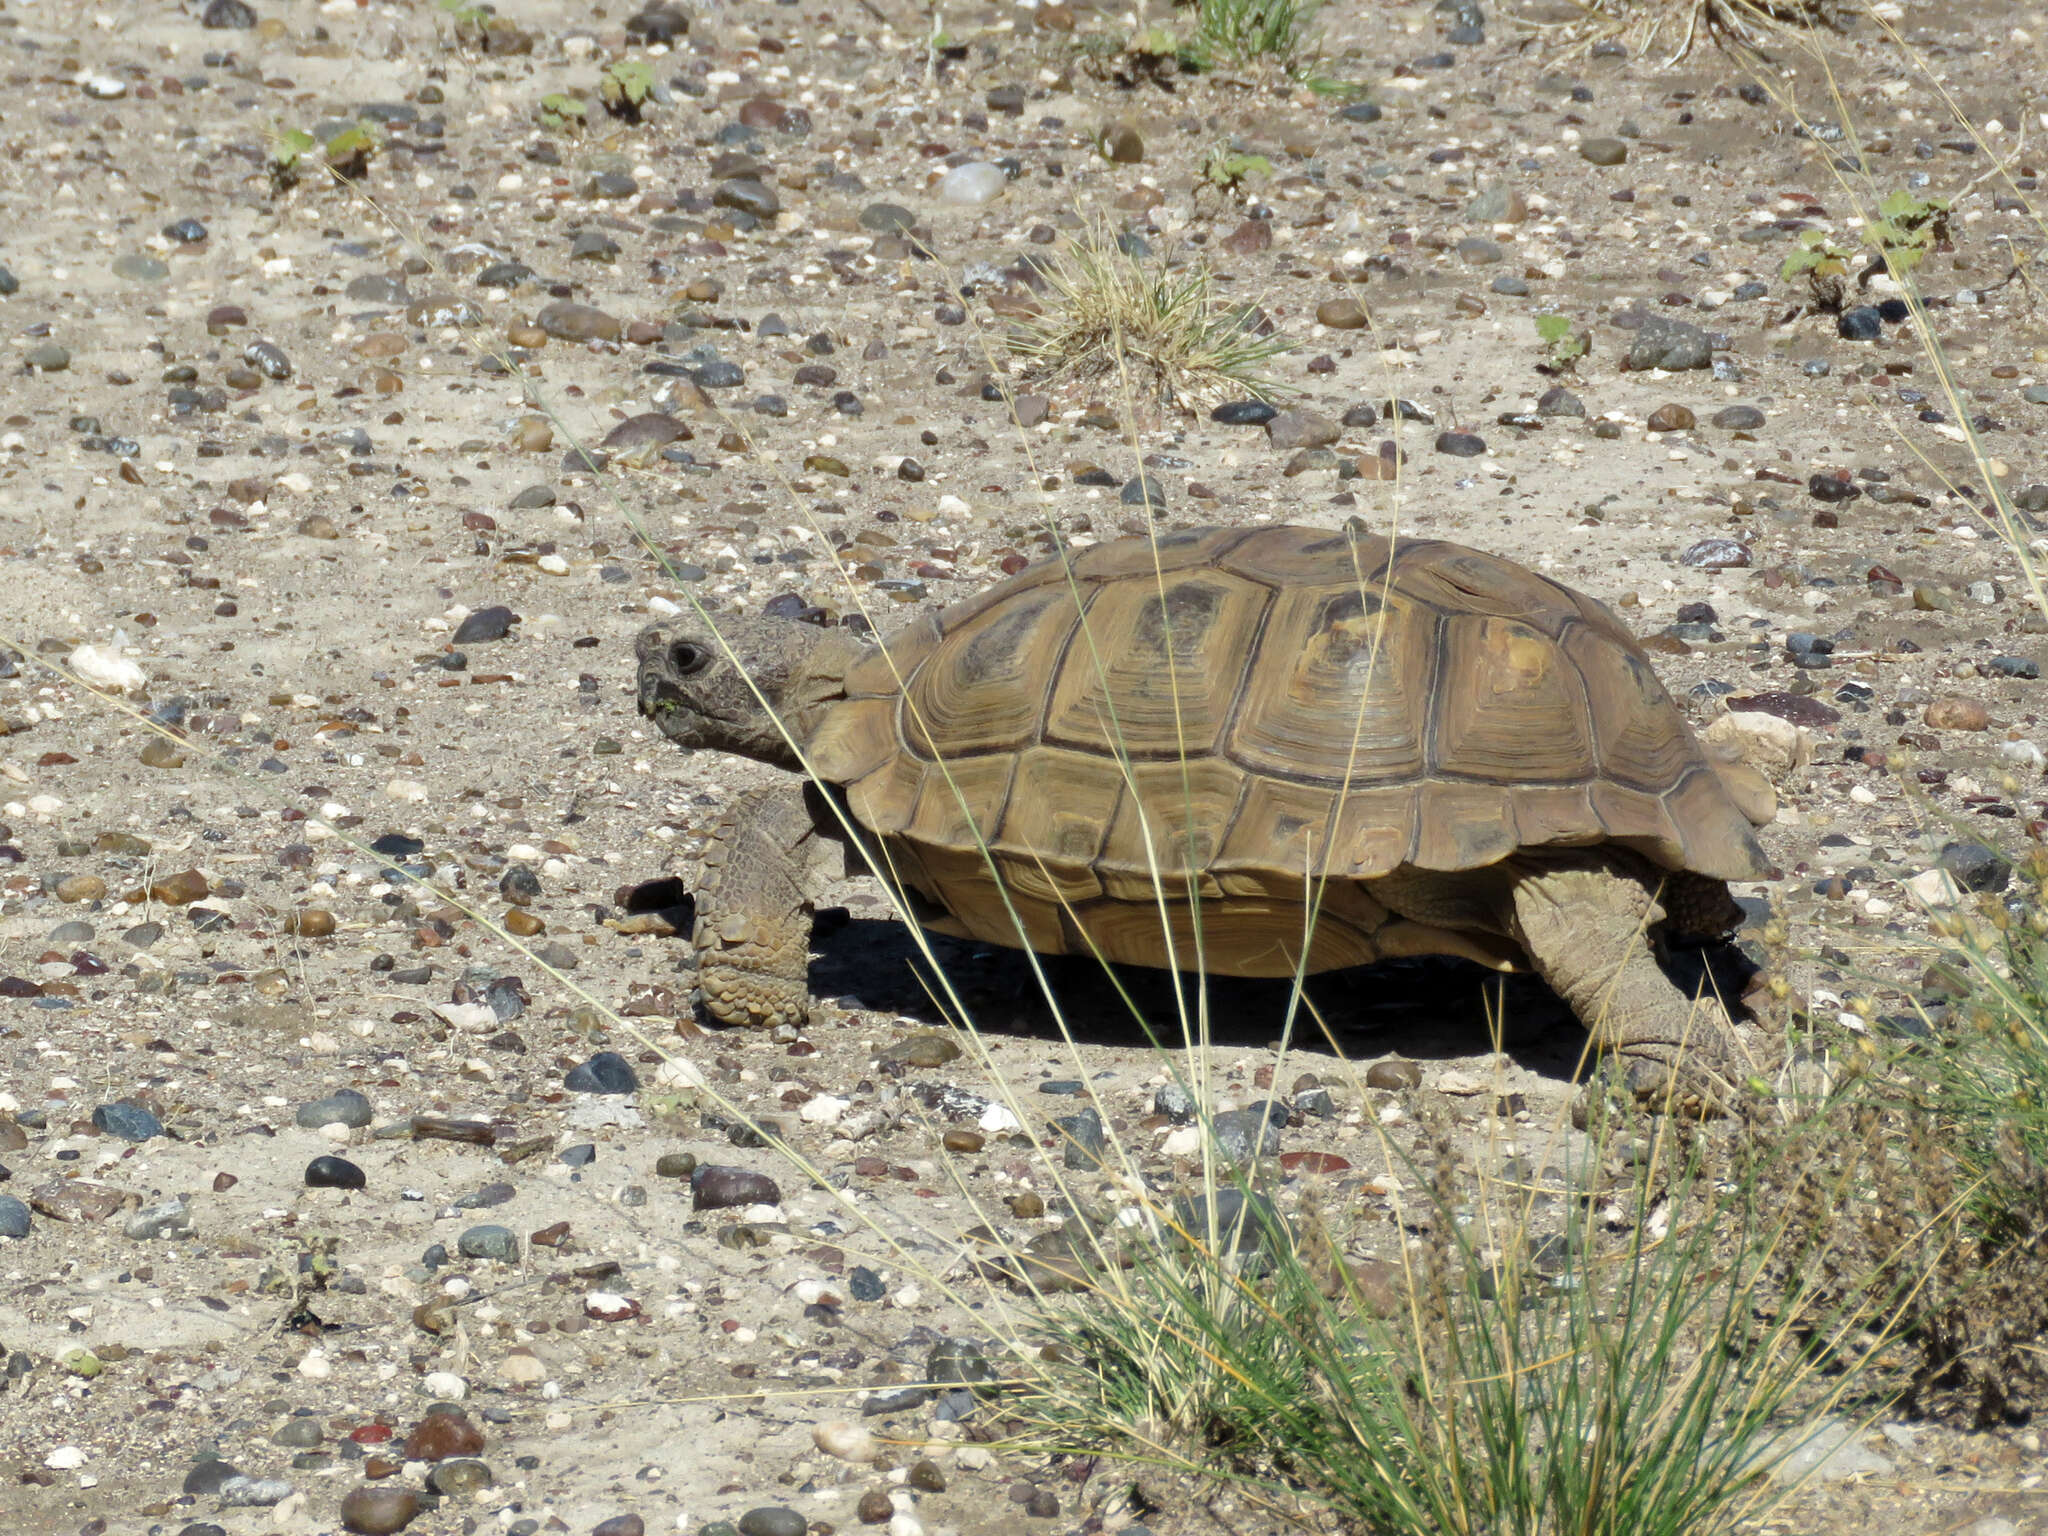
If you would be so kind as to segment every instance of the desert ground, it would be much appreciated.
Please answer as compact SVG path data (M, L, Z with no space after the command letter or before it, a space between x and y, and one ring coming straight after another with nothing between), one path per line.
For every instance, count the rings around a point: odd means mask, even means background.
M895 0L741 0L687 7L504 0L493 17L427 0L33 4L0 4L0 333L0 1531L47 1536L686 1532L1280 1530L1228 1487L1005 1446L991 1405L930 1375L1015 1368L1013 1294L976 1266L981 1245L1043 1238L1119 1190L1087 1173L1060 1184L1050 1120L1088 1097L1162 1191L1191 1177L1157 1054L1099 974L1055 967L1067 1037L1016 953L939 939L940 989L872 880L848 880L821 925L804 1030L710 1031L692 1019L688 900L701 833L765 769L671 747L635 712L634 635L662 616L777 611L892 630L1068 544L1214 524L1364 525L1506 554L1607 603L1641 639L1686 717L1769 773L1780 807L1760 836L1781 878L1736 886L1751 922L1707 964L1737 992L1760 964L1787 984L1749 1028L1763 1062L1794 1025L1847 1041L1909 1034L1925 1016L1928 913L2000 885L2044 825L2043 611L1988 495L2048 514L2048 337L2033 269L2045 17L2020 5L1905 3L1765 57L1552 8L1338 2L1310 18L1298 57L1180 62L1155 40L1192 16L1063 0L919 10ZM1345 1218L1354 1260L1393 1256L1387 1193L1451 1131L1474 1164L1550 1156L1585 1036L1539 982L1422 960L1310 981L1331 1038L1283 1033L1284 984L1219 983L1212 995L1218 1104L1293 1103L1271 1187ZM1283 414L1228 411L1251 387L1163 401L1142 380L1038 376L1008 339L1058 299L1045 265L1092 229L1212 283L1278 351L1260 366ZM1891 1415L1849 1427L1774 1531L2048 1531L2042 1439L2019 1410L1986 1427ZM1946 380L1879 273L1830 311L1785 263L1810 231L1853 248L1879 196L1947 210L1910 234ZM1171 1028L1172 990L1139 980L1137 1006ZM835 1456L832 1423L881 1439Z

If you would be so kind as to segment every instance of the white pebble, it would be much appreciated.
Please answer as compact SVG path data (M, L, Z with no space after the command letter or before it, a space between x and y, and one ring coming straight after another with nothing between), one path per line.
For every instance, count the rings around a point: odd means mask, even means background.
M545 573L557 575L567 574L570 569L567 560L558 554L551 553L540 557L536 563L539 569Z
M956 1465L965 1470L972 1471L985 1471L994 1466L994 1455L983 1445L964 1445L955 1452L953 1458Z
M2029 740L2017 740L2001 743L1999 750L2001 756L2032 771L2039 772L2048 762L2048 756L2039 745Z
M819 1094L802 1104L799 1117L808 1124L827 1125L836 1123L849 1106L850 1101L827 1094Z
M858 1425L845 1421L827 1421L814 1426L812 1433L814 1443L821 1452L847 1462L862 1463L871 1461L877 1452L878 1444L872 1433Z
M113 647L89 644L81 644L69 656L67 666L86 685L106 691L126 693L140 691L147 683L146 675L139 665Z
M975 206L989 202L1002 194L1008 179L1002 168L989 162L969 162L950 169L937 184L937 195L942 202L964 206Z
M982 1131L993 1134L1019 1129L1021 1124L1016 1115L1006 1106L999 1103L991 1103L978 1119L977 1124Z
M923 1536L924 1528L919 1520L913 1515L907 1512L899 1511L891 1517L887 1529L890 1536Z
M514 1351L506 1356L499 1368L501 1377L508 1383L518 1385L534 1385L546 1379L547 1367L539 1358L528 1352Z
M429 797L427 787L417 781L401 778L394 778L387 783L384 791L387 798L400 803L416 804L425 802Z
M466 1396L468 1389L466 1380L457 1373L445 1371L430 1372L422 1379L421 1386L429 1395L439 1399L458 1400Z
M330 1379L333 1371L332 1360L324 1350L316 1348L307 1351L298 1363L297 1371L300 1376L308 1380L319 1381Z
M54 1470L74 1470L84 1465L87 1460L87 1454L77 1446L66 1445L54 1449L45 1457L44 1466Z
M1944 907L1956 905L1961 899L1961 889L1946 870L1937 868L1925 871L1906 882L1907 889L1917 899L1928 907Z

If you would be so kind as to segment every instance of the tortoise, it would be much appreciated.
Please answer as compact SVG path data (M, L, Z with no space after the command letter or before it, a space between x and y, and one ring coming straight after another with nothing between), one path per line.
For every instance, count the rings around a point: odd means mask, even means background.
M1508 560L1446 542L1390 542L1353 526L1336 532L1293 526L1205 529L1104 542L1034 566L877 644L867 634L763 616L655 624L637 640L639 707L670 740L807 774L739 797L709 834L696 916L697 1003L716 1022L761 1026L805 1021L811 903L826 881L863 864L890 882L925 927L1005 946L1241 976L1288 976L1422 954L1462 955L1498 970L1533 968L1585 1022L1595 1044L1630 1057L1639 1093L1668 1080L1679 1057L1717 1077L1734 1044L1728 1017L1713 997L1690 999L1662 973L1652 939L1725 934L1741 919L1726 883L1776 874L1751 831L1776 809L1767 783L1705 753L1629 631L1602 604Z

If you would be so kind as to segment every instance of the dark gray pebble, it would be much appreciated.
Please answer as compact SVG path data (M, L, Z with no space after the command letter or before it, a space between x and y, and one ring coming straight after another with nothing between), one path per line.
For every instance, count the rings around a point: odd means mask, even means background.
M516 1262L519 1255L519 1240L510 1229L498 1224L480 1224L464 1229L458 1240L458 1252L464 1257L510 1263Z
M1881 337L1883 324L1880 312L1873 306L1858 306L1843 313L1837 320L1837 333L1842 339L1854 341L1875 341Z
M304 1175L306 1186L314 1188L361 1189L366 1187L366 1175L360 1167L346 1159L330 1155L323 1155L312 1160L308 1165Z
M117 1101L97 1106L91 1115L92 1124L105 1134L132 1142L141 1142L163 1134L164 1128L158 1117L148 1110L132 1104Z
M637 1075L629 1062L616 1052L602 1051L570 1070L564 1078L564 1087L572 1091L589 1093L620 1095L633 1093L640 1087Z
M505 639L514 624L520 623L520 617L509 608L502 605L492 605L472 612L464 619L452 638L452 644L459 645L481 643Z
M1474 457L1482 455L1487 447L1482 437L1471 433L1451 431L1439 434L1435 442L1436 451L1450 456L1465 457Z
M1277 407L1268 402L1255 400L1243 400L1223 403L1211 411L1211 420L1226 425L1261 426L1279 414Z
M356 1129L368 1126L373 1119L373 1110L369 1100L357 1090L344 1088L324 1098L300 1105L294 1117L299 1127L315 1129L325 1125L339 1123Z
M0 1195L0 1238L27 1238L31 1228L31 1211L25 1202L11 1195Z
M740 1519L737 1526L740 1536L806 1536L808 1526L804 1516L793 1510L779 1506L763 1506L747 1511Z

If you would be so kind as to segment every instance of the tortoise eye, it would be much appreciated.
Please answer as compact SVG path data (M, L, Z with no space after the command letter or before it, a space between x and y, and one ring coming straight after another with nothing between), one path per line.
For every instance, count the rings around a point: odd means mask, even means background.
M708 650L688 641L680 641L671 648L670 658L673 671L680 676L688 676L701 671L711 663L712 657Z

